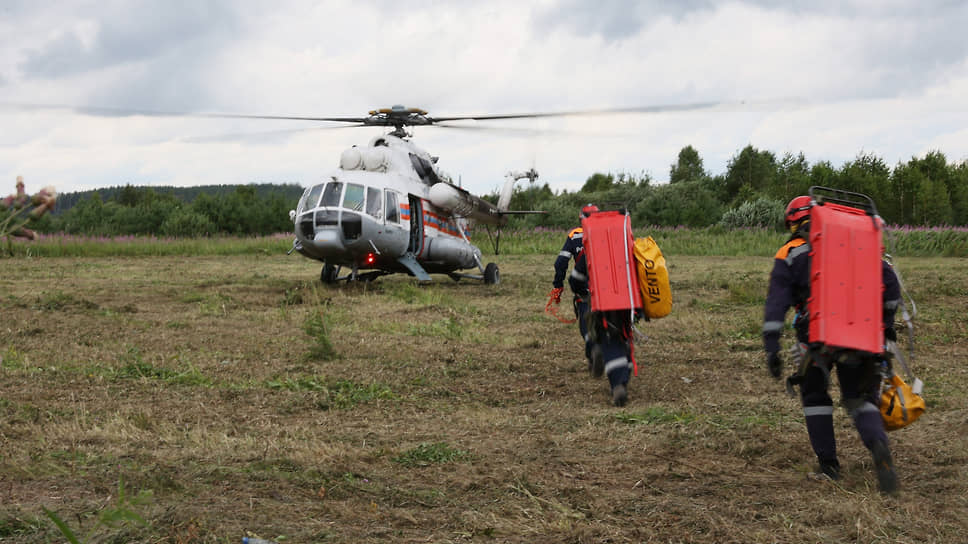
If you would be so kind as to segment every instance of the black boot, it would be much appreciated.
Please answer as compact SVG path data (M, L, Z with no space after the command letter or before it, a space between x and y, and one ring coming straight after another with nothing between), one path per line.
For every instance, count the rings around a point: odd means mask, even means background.
M627 388L624 384L619 384L612 388L612 396L614 405L618 407L622 407L626 404L628 399Z
M819 464L820 472L832 480L840 480L840 465L837 459L832 460L821 460Z
M876 441L871 450L874 465L877 475L880 492L884 494L894 494L898 491L899 485L892 458L891 453L886 443L882 441Z
M595 343L590 350L589 365L589 372L593 377L598 378L602 376L604 372L604 357L602 347Z

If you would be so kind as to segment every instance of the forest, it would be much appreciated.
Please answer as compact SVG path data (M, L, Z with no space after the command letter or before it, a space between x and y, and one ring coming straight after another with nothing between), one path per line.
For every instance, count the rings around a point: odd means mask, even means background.
M700 153L690 145L681 149L669 172L669 183L659 183L648 174L594 172L577 192L556 191L548 184L534 183L516 188L510 207L515 210L543 210L546 214L511 217L511 228L565 228L574 225L577 208L587 203L629 210L635 225L706 227L717 225L727 228L760 227L781 227L785 203L816 185L863 193L873 198L883 218L891 225L946 226L968 224L968 161L951 161L937 150L890 167L882 158L870 153L859 153L856 158L837 167L826 161L810 163L802 153L778 155L749 145L733 156L724 173L712 174L705 169ZM303 188L298 185L252 185L152 188L127 185L84 193L61 194L56 211L32 225L39 232L108 236L149 234L179 237L222 235L263 235L292 230L287 211L293 208ZM496 203L497 193L484 196Z
M292 225L287 212L293 208L303 190L299 185L252 184L229 186L207 186L184 188L165 187L153 188L127 185L82 193L69 193L58 197L58 204L54 214L47 215L31 225L35 230L45 233L61 233L101 236L136 235L159 235L177 237L195 237L221 234L243 236L268 234L292 231Z
M837 168L826 160L810 164L802 153L777 155L751 146L744 147L728 162L726 172L714 175L705 170L699 151L687 145L679 153L669 172L669 183L658 184L647 174L593 174L576 193L556 193L547 185L534 184L516 191L512 200L511 209L546 210L548 215L519 217L520 226L545 226L564 227L575 223L577 209L585 203L627 207L635 225L707 227L717 225L729 228L782 226L783 209L793 197L807 193L811 186L822 186L866 194L874 200L880 214L889 224L915 226L947 226L968 224L968 161L950 162L943 153L935 151L891 167L875 154L863 153Z

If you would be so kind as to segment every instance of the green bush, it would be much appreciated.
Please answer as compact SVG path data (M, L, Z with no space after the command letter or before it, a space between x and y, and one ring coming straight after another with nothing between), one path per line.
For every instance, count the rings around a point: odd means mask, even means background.
M322 360L327 361L336 358L337 354L329 337L328 327L325 318L320 311L312 311L305 320L304 325L304 331L311 337L312 341L307 357L312 360Z
M739 206L724 213L720 221L720 225L727 228L781 228L783 224L785 206L782 202L761 197L753 201L745 201Z
M210 235L215 232L215 225L205 216L201 214L184 208L180 208L169 215L162 224L160 229L163 234L168 236L187 237L194 237Z

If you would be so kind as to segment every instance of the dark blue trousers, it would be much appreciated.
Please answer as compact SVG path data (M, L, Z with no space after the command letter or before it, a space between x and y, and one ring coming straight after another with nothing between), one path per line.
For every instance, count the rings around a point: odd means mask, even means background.
M801 386L801 398L809 439L820 463L837 461L836 443L833 425L833 401L828 392L829 384L830 364L835 366L840 387L842 402L851 417L864 445L870 450L878 441L888 443L887 436L878 407L879 399L878 381L875 368L868 364L816 363L808 367L804 381Z

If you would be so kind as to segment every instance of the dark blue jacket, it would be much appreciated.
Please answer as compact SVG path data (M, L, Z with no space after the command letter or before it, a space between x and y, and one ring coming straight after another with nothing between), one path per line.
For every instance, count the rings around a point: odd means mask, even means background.
M569 284L573 292L577 295L584 295L588 293L587 280L587 268L583 246L583 229L579 227L571 230L554 264L555 272L553 283L554 288L562 288L571 258L575 260L575 266L569 277Z
M765 350L769 353L776 353L780 350L779 342L788 308L794 307L797 312L794 324L799 342L808 343L809 318L806 314L806 303L810 293L810 246L805 238L806 234L797 232L776 252L764 313L763 337ZM882 261L882 281L884 286L883 297L884 304L883 317L883 325L885 329L892 328L896 311L901 301L900 287L896 274L887 262Z

